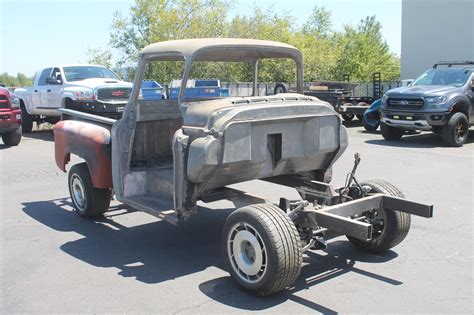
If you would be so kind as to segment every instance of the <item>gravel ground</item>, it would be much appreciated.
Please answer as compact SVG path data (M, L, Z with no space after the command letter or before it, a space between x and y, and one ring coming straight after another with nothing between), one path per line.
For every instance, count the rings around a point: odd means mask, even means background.
M258 311L276 313L350 312L365 313L473 313L473 205L474 131L470 135L469 143L462 148L444 148L439 136L427 133L405 137L401 142L387 142L377 133L368 133L354 123L348 127L350 145L347 151L334 167L334 185L342 185L345 175L352 167L354 153L359 152L363 158L357 174L360 179L383 178L397 185L408 198L435 205L435 217L431 219L413 217L411 230L404 242L385 255L379 256L358 252L342 237L335 239L326 250L305 254L302 272L294 287L274 296L259 298L242 291L234 285L224 268L220 253L220 237L222 224L232 208L229 202L219 202L203 205L196 216L181 226L177 227L140 212L129 211L117 202L102 220L92 221L82 219L72 212L66 184L67 176L55 167L53 137L50 130L36 131L24 137L19 147L8 148L0 142L0 280L1 286L0 313L94 313L117 312L150 313L230 313L244 311ZM266 183L252 181L237 186L275 200L282 196L295 197L294 191Z

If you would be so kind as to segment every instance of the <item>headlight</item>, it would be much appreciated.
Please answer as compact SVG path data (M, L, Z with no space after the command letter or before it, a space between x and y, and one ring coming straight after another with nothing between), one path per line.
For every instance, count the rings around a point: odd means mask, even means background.
M10 99L11 107L12 109L16 109L20 108L20 101L18 97L14 96L13 95Z
M425 100L428 105L440 105L445 103L446 101L446 97L442 96L438 96L436 97L426 97Z
M93 100L94 98L94 93L90 90L83 90L81 91L76 91L75 94L77 99L80 100Z
M388 97L386 94L384 94L381 100L382 105L383 104L386 104Z

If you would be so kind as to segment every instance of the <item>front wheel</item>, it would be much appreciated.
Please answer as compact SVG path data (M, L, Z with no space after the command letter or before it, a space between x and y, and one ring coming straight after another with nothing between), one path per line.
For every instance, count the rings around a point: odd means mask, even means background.
M280 208L267 204L258 204L241 208L233 212L227 219L223 227L222 248L225 265L231 276L240 286L259 295L268 295L280 291L293 284L300 272L302 263L302 249L299 234L293 222Z
M381 123L380 127L382 136L387 140L400 140L403 135L405 131L402 129L390 126L384 123Z
M465 114L458 112L451 116L447 124L442 127L442 135L443 141L446 145L454 147L460 147L464 145L467 141L469 132L469 125L468 120Z
M106 212L109 207L111 198L111 189L101 189L93 187L92 179L88 167L86 163L79 163L71 167L68 177L68 183L71 200L76 211L81 217L90 218L97 217Z
M378 122L374 123L369 123L368 118L364 115L362 120L364 128L368 131L371 132L375 132L379 126L379 124Z
M5 133L2 135L2 139L5 145L10 146L16 146L20 143L22 135L22 131L20 127L16 130L11 132Z
M365 222L369 223L373 225L373 230L372 239L369 241L364 241L347 235L348 240L355 246L364 251L377 254L385 252L402 242L407 235L409 231L411 223L411 215L406 213L380 208L362 214L366 217ZM395 185L383 180L372 180L368 181L361 181L360 186L369 186L371 189L371 193L380 193L392 196L404 198L403 194Z
M25 133L31 133L33 126L33 117L28 113L24 107L21 107L21 111L22 125L21 124L22 132Z

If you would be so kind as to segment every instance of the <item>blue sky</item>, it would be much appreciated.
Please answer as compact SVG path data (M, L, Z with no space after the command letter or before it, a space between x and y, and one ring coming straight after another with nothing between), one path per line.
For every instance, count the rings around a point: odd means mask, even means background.
M110 27L114 12L119 11L125 14L134 1L129 0L0 0L0 73L6 72L13 74L20 72L31 75L41 67L53 64L87 62L87 48L106 47L109 40ZM264 8L271 7L277 12L285 11L297 18L295 23L302 23L308 18L314 5L322 6L331 11L334 30L341 30L345 24L355 25L366 16L375 15L382 24L382 32L392 51L399 55L401 42L401 0L360 0L356 1L344 0L293 0L289 1L259 0L258 5ZM250 13L255 0L235 0L234 9L230 12L231 16L237 14L245 15Z

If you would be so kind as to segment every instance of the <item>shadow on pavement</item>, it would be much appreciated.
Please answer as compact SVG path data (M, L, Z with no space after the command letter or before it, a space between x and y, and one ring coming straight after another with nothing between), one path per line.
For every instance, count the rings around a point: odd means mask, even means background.
M362 126L362 121L357 118L355 118L351 121L343 121L342 123L345 127L349 128L354 127L358 127Z
M15 147L13 146L8 146L2 143L0 143L0 150L4 150L7 149ZM20 144L18 145L21 145L21 141Z
M118 275L125 277L133 277L142 282L153 284L199 272L211 266L225 270L221 257L220 248L221 229L226 218L233 209L221 209L217 210L201 207L199 213L181 225L175 226L164 221L158 221L130 227L119 224L114 218L134 211L121 204L113 207L104 217L94 221L80 218L73 210L69 198L25 203L23 211L37 221L57 231L78 233L85 237L60 245L60 249L72 256L96 267L107 268L115 267L119 270ZM359 252L346 241L335 241L323 252L307 252L301 274L293 288L265 298L260 298L237 287L229 277L218 278L200 284L199 288L204 294L218 302L240 309L249 310L264 310L289 300L296 302L309 308L324 313L333 313L337 312L293 294L349 272L355 272L392 285L400 285L399 281L359 269L355 266L357 261L375 263L386 262L398 256L393 250L383 256L370 255Z
M52 129L48 130L34 130L30 133L27 133L23 134L23 137L26 138L41 140L46 141L54 141L54 134Z
M244 291L235 285L230 277L222 277L205 282L200 285L200 290L209 297L223 304L241 309L250 310L263 310L282 303L288 300L298 303L316 311L327 314L335 314L338 312L324 306L296 295L293 293L311 288L313 286L340 276L349 272L354 272L393 285L399 285L403 282L366 271L355 267L357 261L363 262L378 263L386 262L395 258L398 256L393 250L382 256L371 255L358 251L346 241L336 241L330 243L322 255L312 251L306 253L304 257L304 264L299 277L293 287L280 293L263 298L257 298L252 294Z
M401 140L395 141L386 140L381 137L380 139L376 139L366 140L365 143L377 145L396 147L419 148L428 148L447 147L443 143L441 135L433 133L424 133L416 135L404 135ZM474 131L471 130L466 144L474 143Z

